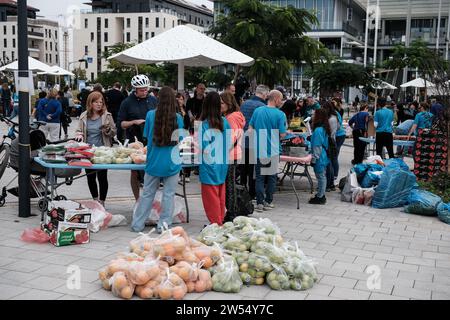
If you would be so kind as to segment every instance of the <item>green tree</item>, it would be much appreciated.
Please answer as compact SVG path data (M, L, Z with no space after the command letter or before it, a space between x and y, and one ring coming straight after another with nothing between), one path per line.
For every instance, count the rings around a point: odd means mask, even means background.
M368 87L372 85L374 80L371 68L366 68L361 65L347 63L339 61L327 61L327 62L314 65L314 67L307 70L307 75L313 78L313 91L317 93L320 89L321 96L331 96L334 92L342 90L347 87L356 86L363 86Z
M304 9L297 9L292 6L284 7L279 7L268 5L258 0L225 0L226 13L220 14L208 33L223 43L240 51L254 58L256 63L248 68L244 68L244 72L251 78L255 78L258 82L272 86L277 83L282 83L288 80L292 65L304 62L311 64L315 63L328 54L326 50L321 43L305 35L305 33L311 30L311 26L318 23L316 16ZM238 66L235 77L241 72Z

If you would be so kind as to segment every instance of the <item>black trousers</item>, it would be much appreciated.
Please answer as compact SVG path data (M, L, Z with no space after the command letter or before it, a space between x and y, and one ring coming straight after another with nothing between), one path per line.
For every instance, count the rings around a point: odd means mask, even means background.
M383 147L386 147L389 155L389 158L394 158L393 145L393 134L391 133L379 132L381 133L376 133L376 152L381 158L382 156Z
M245 149L245 163L240 165L240 181L241 185L246 186L248 189L249 193L252 198L256 198L256 190L255 185L256 181L254 175L254 170L255 166L252 162L251 164L250 153L250 149L246 148Z
M354 155L354 164L358 164L363 162L365 153L366 146L367 144L359 139L360 137L364 137L366 132L365 130L353 130L352 135L353 135Z
M88 184L90 192L92 196L92 198L96 199L97 198L102 201L105 201L107 196L108 188L107 170L94 170L86 169ZM98 178L100 193L100 197L97 185L97 180Z
M237 204L236 195L236 164L230 164L228 167L228 171L226 179L226 194L225 205L227 210L227 214L232 215L236 215L237 209L237 207L236 202Z

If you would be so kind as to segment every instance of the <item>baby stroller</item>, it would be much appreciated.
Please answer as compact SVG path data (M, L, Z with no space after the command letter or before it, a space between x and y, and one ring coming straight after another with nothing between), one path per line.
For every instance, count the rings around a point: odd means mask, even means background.
M46 140L45 135L38 127L43 124L36 121L30 130L30 155L31 159L30 168L31 171L30 182L31 187L30 192L30 198L39 198L38 206L41 211L47 210L50 198L45 198L46 190L45 184L46 174L46 169L34 161L34 157L38 156L38 150L50 143ZM19 163L19 139L17 137L11 141L9 160L9 167L16 171L15 176L11 179L7 185L3 187L0 197L0 206L4 205L7 192L17 197L18 195L18 187L8 188L18 177ZM64 179L64 183L55 183L55 190L64 184L69 185L73 183L73 178L81 173L81 169L55 169L55 179L61 178ZM63 195L56 194L55 200L67 200L67 198Z

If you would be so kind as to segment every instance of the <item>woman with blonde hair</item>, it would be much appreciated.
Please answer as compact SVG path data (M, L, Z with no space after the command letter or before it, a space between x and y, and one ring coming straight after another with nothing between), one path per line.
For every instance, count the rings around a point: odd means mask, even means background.
M105 102L102 93L95 91L88 95L86 104L87 110L81 114L79 121L79 126L77 133L76 140L85 142L98 147L101 146L112 147L112 139L116 133L116 128L111 113L107 112ZM107 170L92 170L86 169L88 184L93 199L99 201L103 206L106 199L108 189ZM100 197L99 194L96 179L98 179L100 192Z
M59 132L61 124L60 117L62 110L61 103L57 100L58 92L56 89L51 89L48 93L46 98L42 99L39 103L37 108L38 116L38 121L46 122L46 125L41 127L41 129L45 134L47 139L52 142L58 141L59 137Z

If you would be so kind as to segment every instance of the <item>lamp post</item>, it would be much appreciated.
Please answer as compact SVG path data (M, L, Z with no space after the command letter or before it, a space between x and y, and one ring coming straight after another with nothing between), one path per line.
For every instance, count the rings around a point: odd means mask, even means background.
M18 65L19 69L18 74L19 110L19 198L19 217L31 217L30 206L30 149L29 126L29 93L28 80L29 76L28 53L28 33L27 10L27 0L18 0Z

